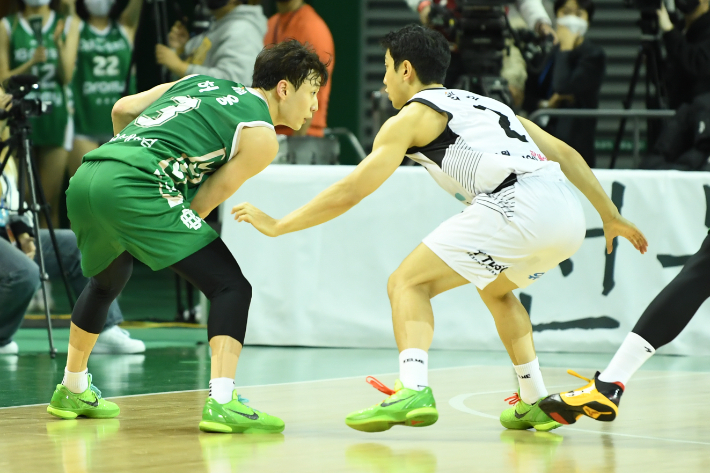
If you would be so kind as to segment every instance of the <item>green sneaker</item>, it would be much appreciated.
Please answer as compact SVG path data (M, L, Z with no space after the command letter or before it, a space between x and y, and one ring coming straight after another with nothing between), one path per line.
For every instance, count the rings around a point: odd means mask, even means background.
M539 401L532 405L527 404L520 398L518 393L513 394L515 395L505 399L513 406L503 411L500 417L500 422L504 428L516 430L524 430L532 428L538 431L546 432L557 428L562 425L555 421L540 409L539 405Z
M212 398L208 398L203 409L202 420L199 424L199 429L206 432L231 433L279 433L284 430L285 424L281 419L253 409L245 405L248 400L239 396L235 389L231 401L222 405Z
M62 384L57 385L47 409L49 414L65 419L74 419L79 416L91 418L112 418L119 415L120 409L115 403L102 399L100 390L92 384L92 375L88 374L88 381L89 387L83 392L79 394L72 393Z
M400 380L396 380L394 390L389 389L373 377L367 377L366 381L382 392L390 396L383 401L369 408L348 414L345 421L348 426L354 429L366 432L379 432L388 430L395 425L404 425L414 427L424 427L434 424L438 419L438 413L431 388L427 387L420 391L404 388Z

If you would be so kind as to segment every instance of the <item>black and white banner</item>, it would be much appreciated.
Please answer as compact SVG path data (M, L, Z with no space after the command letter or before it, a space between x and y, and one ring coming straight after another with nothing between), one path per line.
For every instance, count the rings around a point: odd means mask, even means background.
M266 238L247 224L236 224L229 213L233 205L247 200L277 219L307 202L324 189L353 170L352 166L305 166L273 165L244 185L222 208L222 235L254 289L246 342L250 344L350 347L395 347L386 287L388 277L407 255L441 222L463 209L460 203L441 190L422 168L400 168L379 190L341 217L318 227L276 238ZM642 256L625 240L619 241L613 255L606 255L601 221L591 205L581 195L587 222L587 239L574 256L518 294L529 311L535 332L536 348L540 351L583 352L614 352L654 296L678 273L685 260L698 250L710 227L710 173L687 173L675 171L628 171L596 170L596 175L623 215L636 223L649 239L649 252ZM503 349L490 314L471 284L438 296L432 301L436 323L433 348L489 350ZM710 355L710 305L704 304L684 332L660 353Z

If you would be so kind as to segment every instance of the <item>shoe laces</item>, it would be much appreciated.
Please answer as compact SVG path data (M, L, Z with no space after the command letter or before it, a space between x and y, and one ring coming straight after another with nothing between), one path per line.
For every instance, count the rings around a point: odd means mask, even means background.
M97 398L97 399L101 399L102 397L101 391L95 386L92 383L92 375L88 374L89 387L92 392L94 393Z
M397 392L389 388L372 376L366 377L366 382L370 384L381 392L390 396L394 395Z
M589 382L593 381L592 380L581 375L574 371L575 370L568 369L567 372L569 374L577 377L584 380L589 383Z
M511 397L505 398L505 400L509 405L513 406L520 402L521 402L521 397L520 399L519 393L515 392Z

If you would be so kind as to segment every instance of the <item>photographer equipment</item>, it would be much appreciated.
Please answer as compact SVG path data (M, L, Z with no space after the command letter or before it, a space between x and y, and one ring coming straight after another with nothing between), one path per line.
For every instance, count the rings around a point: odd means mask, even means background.
M662 56L657 11L662 7L662 0L625 0L626 7L638 9L641 16L638 24L641 30L641 42L634 66L627 94L623 102L623 109L630 109L632 104L641 68L644 63L646 68L645 81L645 103L647 109L667 109L667 95L661 77ZM626 125L626 119L622 117L616 136L611 155L610 167L614 169ZM661 128L661 121L657 119L647 119L647 149L651 149L653 145L650 138L659 136Z
M12 107L8 112L0 110L0 119L7 119L11 133L11 137L5 144L10 147L5 160L0 165L0 176L3 171L14 150L18 151L18 174L19 202L18 213L21 215L29 211L32 215L37 251L39 257L40 275L50 349L50 355L53 359L56 355L53 341L51 317L49 308L46 284L49 278L45 268L45 261L41 241L39 227L39 217L40 211L44 214L70 305L73 309L74 301L57 243L48 208L36 165L31 155L32 151L32 144L29 138L31 126L28 119L32 117L47 113L51 110L51 104L32 98L25 98L29 93L38 89L38 77L30 75L17 75L7 79L4 85L5 91L13 96ZM25 183L29 184L29 192L25 191ZM30 202L24 202L26 195L30 198Z
M455 45L460 57L461 73L453 84L453 88L462 89L493 98L511 106L513 102L507 80L500 75L503 64L504 51L509 47L506 43L508 39L512 39L514 44L519 48L527 63L540 68L552 47L546 40L535 41L527 37L527 42L523 42L518 35L509 25L505 6L511 4L512 0L459 0L455 11L432 3L429 21L431 26L440 32Z

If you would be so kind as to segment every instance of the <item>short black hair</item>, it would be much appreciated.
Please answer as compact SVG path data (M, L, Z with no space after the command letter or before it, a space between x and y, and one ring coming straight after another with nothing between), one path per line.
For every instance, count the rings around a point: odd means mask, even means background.
M595 6L592 0L575 0L579 7L580 8L587 11L588 15L588 22L591 23L595 10ZM564 5L570 0L555 0L553 9L554 9L555 16L559 10L564 7Z
M407 59L414 68L420 81L425 85L436 83L443 83L451 60L450 44L440 32L414 24L411 24L389 33L381 40L381 45L389 51L394 63L395 71Z
M255 62L252 80L252 87L273 90L281 80L288 80L297 90L306 81L318 81L321 88L327 83L328 77L327 65L322 62L312 46L308 44L302 44L293 38L280 43L266 46L258 55Z

